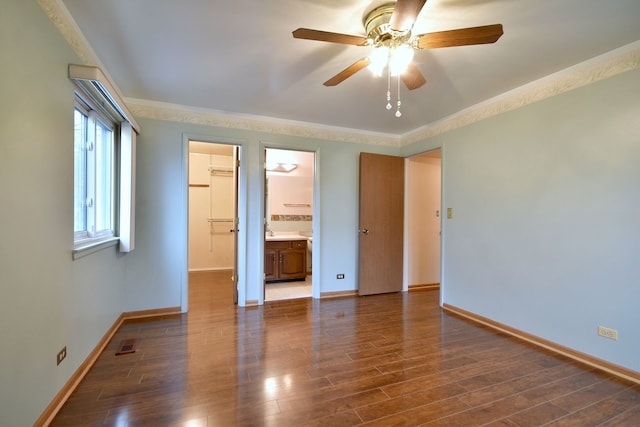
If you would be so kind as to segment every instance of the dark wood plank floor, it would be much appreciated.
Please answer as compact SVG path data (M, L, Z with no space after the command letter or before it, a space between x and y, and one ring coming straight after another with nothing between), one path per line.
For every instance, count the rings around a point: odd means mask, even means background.
M215 273L195 273L190 276L190 313L153 320L126 322L55 419L52 426L388 426L640 426L640 386L612 376L440 311L437 290L318 301L309 299L275 302L252 308L234 308L231 299L230 272ZM138 349L134 354L115 356L119 342L131 338L139 339Z

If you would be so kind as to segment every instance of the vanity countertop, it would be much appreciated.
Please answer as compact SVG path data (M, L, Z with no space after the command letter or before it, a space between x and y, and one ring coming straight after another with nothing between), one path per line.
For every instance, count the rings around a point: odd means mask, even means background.
M286 241L301 240L305 240L309 239L307 237L296 234L282 234L271 235L267 234L265 237L266 242L267 241Z

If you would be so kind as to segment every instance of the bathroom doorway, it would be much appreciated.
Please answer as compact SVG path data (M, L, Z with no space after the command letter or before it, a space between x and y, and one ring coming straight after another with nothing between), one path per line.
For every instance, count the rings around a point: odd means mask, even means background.
M209 284L205 286L199 286L199 293L190 295L189 306L200 305L214 299L219 300L219 295L228 295L229 304L238 303L237 282L237 222L238 166L239 146L195 141L189 141L188 252L188 267L189 281Z
M269 301L299 298L310 298L313 294L313 267L312 263L313 243L313 228L315 160L315 152L266 148L265 153L265 266L264 300Z

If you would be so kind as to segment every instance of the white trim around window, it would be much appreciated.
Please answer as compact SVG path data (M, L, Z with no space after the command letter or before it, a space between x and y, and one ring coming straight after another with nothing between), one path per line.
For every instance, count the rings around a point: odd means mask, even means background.
M119 252L131 252L134 248L135 216L135 180L136 136L140 128L113 86L99 68L79 65L69 65L69 76L76 84L76 106L74 116L74 146L74 247L72 251L73 260L113 245L119 244Z

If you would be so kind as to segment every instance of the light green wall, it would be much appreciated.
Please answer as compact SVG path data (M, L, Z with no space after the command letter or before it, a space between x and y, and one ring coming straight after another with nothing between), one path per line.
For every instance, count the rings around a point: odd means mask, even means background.
M239 273L244 286L240 291L241 304L245 301L257 301L262 299L263 237L262 219L263 215L263 153L265 148L289 148L317 152L317 186L320 211L318 226L314 228L314 240L320 249L317 255L319 261L314 267L314 280L318 285L317 292L332 292L357 289L357 232L358 224L357 191L359 152L364 151L391 154L395 148L336 142L156 120L139 119L144 132L138 137L136 221L136 250L128 256L127 263L125 311L184 305L186 282L187 223L185 197L186 181L185 140L192 139L214 142L233 143L241 147L240 209L241 220L239 237L241 241L241 257L244 261ZM335 278L337 273L345 273L345 280Z
M0 128L0 268L1 275L0 326L0 426L30 426L82 362L122 311L124 284L124 264L113 248L73 262L70 252L73 244L73 86L67 77L67 64L79 61L34 1L12 0L3 2L0 17L0 114L2 121ZM56 353L66 345L68 357L56 367Z
M246 223L241 267L244 274L243 300L260 300L262 262L261 226L262 151L264 147L293 148L318 151L319 199L323 205L318 223L322 230L317 239L327 242L317 256L322 266L317 275L326 277L321 286L324 293L356 287L357 174L358 154L361 150L388 153L394 149L332 142L152 120L140 120L143 132L138 139L137 178L136 249L130 254L120 254L112 247L73 261L71 255L73 240L73 122L74 88L67 76L67 64L80 62L34 1L11 0L3 4L0 16L0 56L2 68L0 83L0 112L4 120L0 130L0 234L3 242L0 248L1 289L0 316L0 425L15 426L31 425L87 357L122 312L184 305L186 292L186 216L183 179L186 174L184 151L185 137L242 144L244 193L242 207ZM67 346L68 356L58 367L54 357L63 346ZM335 281L336 272L346 273L346 280Z
M443 146L443 209L453 207L455 218L443 221L443 298L444 302L636 371L640 371L640 311L637 306L640 299L640 189L640 70L634 70L439 136L410 147L406 151L420 152L427 146ZM618 342L596 336L599 324L619 331Z
M245 277L242 300L260 300L262 245L262 154L265 147L312 150L317 152L317 202L322 207L313 232L321 251L314 251L314 279L319 278L321 293L357 288L358 156L360 151L408 155L443 145L444 205L455 208L455 218L444 225L444 301L638 371L639 335L633 328L637 324L639 229L638 161L639 71L635 71L415 144L403 150L144 119L138 143L137 230L135 251L120 255L113 247L72 262L73 201L73 87L67 77L67 64L78 60L34 1L5 0L0 17L0 112L4 122L0 128L0 270L2 274L0 308L0 425L21 426L33 423L122 312L184 305L186 285L185 139L191 136L199 140L232 141L243 147L241 211L245 219L241 272ZM617 328L621 338L615 343L594 335L596 324ZM69 356L59 367L55 365L55 354L66 344ZM345 280L335 280L336 273L346 273Z

